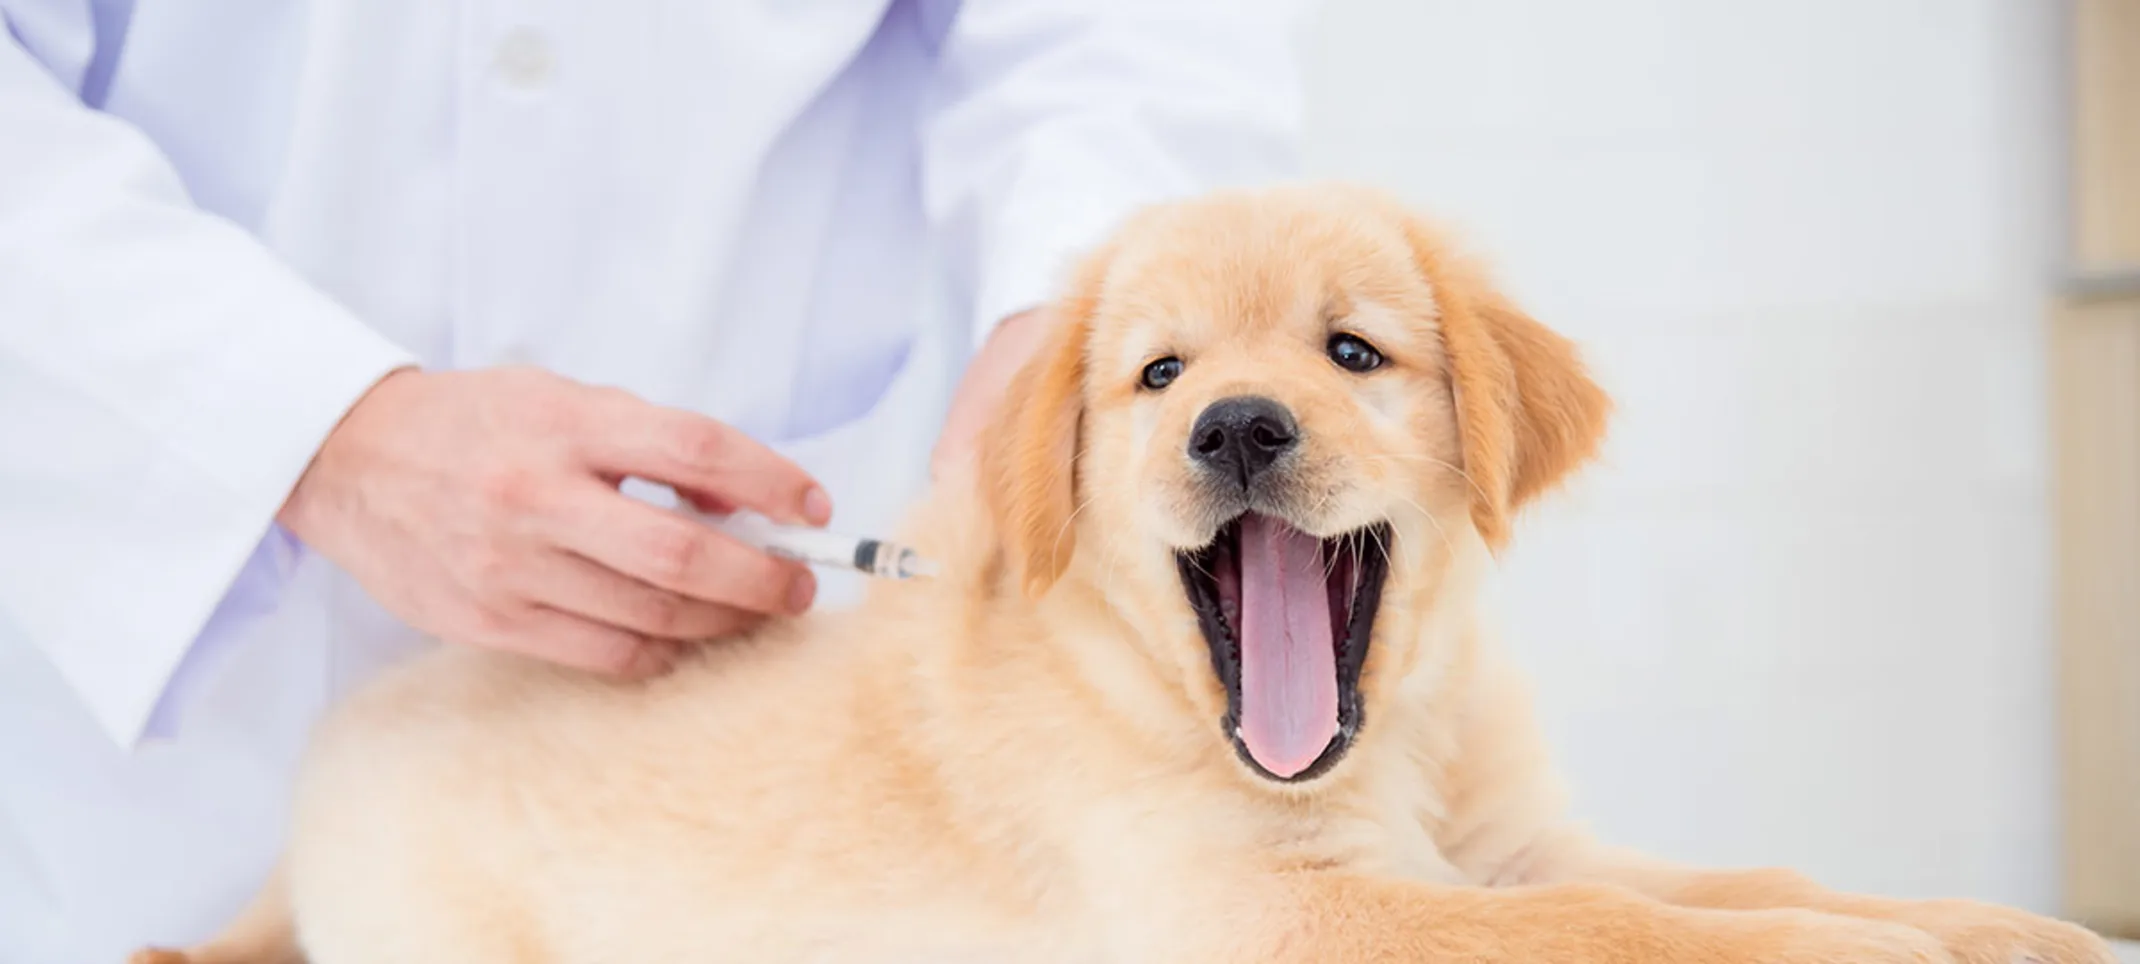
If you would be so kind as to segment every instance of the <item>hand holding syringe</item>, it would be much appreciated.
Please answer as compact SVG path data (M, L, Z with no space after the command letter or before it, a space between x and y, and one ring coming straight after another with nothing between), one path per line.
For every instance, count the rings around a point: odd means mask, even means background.
M774 556L813 565L850 570L877 577L900 580L937 575L938 567L909 547L885 540L848 536L804 526L782 525L754 512L740 510L725 516L704 515L700 517L726 534Z

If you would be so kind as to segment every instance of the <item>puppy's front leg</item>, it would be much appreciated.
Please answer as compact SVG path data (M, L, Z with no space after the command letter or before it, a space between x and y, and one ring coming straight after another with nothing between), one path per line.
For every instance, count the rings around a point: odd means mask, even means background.
M1265 961L1295 964L1456 961L1500 964L1663 964L1667 962L1799 964L1944 964L1950 961L1938 941L1916 928L1799 910L1734 912L1670 905L1622 888L1593 884L1499 889L1427 885L1412 882L1305 872L1288 879L1284 898L1235 934L1244 942L1196 959Z
M1723 871L1687 867L1580 839L1570 839L1562 851L1535 863L1540 872L1528 879L1544 881L1605 881L1628 887L1665 902L1688 907L1736 910L1802 908L1871 920L1900 923L1926 932L1939 939L1960 964L2009 964L2025 960L2039 964L2114 964L2117 957L2105 941L2082 927L2013 909L1966 900L1912 901L1830 891L1796 872L1778 869Z

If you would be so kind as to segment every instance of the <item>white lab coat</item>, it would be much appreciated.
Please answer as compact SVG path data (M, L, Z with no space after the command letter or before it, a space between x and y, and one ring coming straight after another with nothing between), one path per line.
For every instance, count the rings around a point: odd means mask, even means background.
M332 697L422 641L271 521L322 436L368 385L393 366L472 367L524 361L724 419L791 452L831 488L843 527L879 528L914 490L957 364L994 321L1045 300L1068 258L1139 202L1290 174L1299 107L1289 3L1230 0L706 0L697 4L635 0L0 0L0 448L0 963L107 961L137 943L201 938L245 900L278 849L287 781L309 724Z

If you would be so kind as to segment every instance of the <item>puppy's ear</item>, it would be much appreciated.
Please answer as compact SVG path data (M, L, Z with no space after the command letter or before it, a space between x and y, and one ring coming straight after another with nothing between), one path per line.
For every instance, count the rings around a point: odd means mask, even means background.
M1053 306L1052 331L1010 386L982 440L980 479L1007 566L1028 597L1037 599L1049 589L1067 567L1076 543L1073 525L1080 429L1083 416L1087 342L1106 265L1104 252L1090 257L1079 271L1067 296Z
M1440 324L1457 409L1463 465L1473 487L1471 515L1475 526L1489 547L1497 551L1507 544L1514 513L1588 461L1600 446L1612 402L1588 374L1573 343L1510 304L1484 277L1446 252L1425 223L1408 217L1405 228L1419 266L1433 286L1441 309Z

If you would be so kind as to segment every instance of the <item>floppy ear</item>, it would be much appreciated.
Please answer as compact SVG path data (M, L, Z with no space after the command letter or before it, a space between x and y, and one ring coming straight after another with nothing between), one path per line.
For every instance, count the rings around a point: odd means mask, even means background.
M1068 295L1054 306L1051 333L1008 388L994 419L984 434L980 459L984 498L994 521L1004 560L1029 599L1043 596L1067 567L1076 542L1073 527L1080 428L1083 415L1087 340L1105 268L1104 254L1096 254L1082 266Z
M1446 253L1424 224L1409 218L1405 227L1419 265L1433 286L1441 309L1440 325L1456 404L1463 466L1473 486L1471 514L1475 526L1489 547L1497 551L1508 543L1513 514L1589 460L1599 447L1611 409L1610 400L1589 375L1573 344L1512 305L1477 274Z

